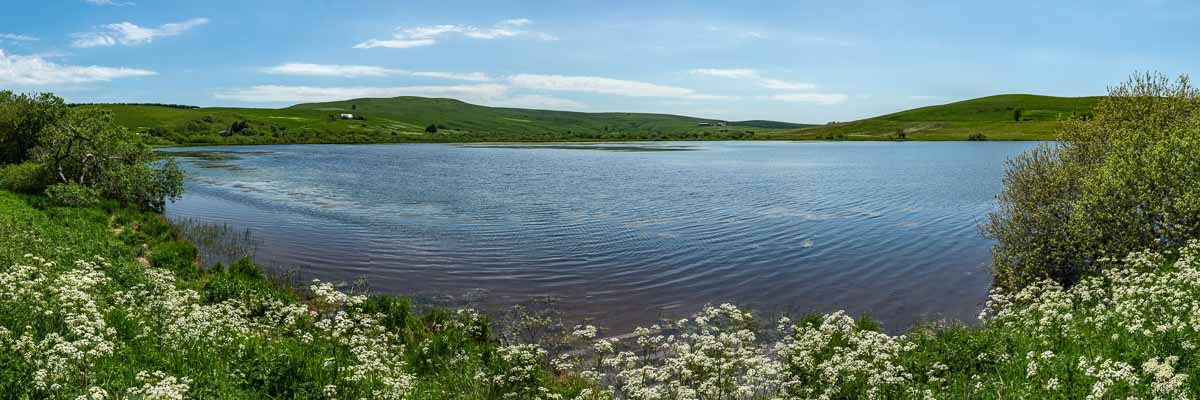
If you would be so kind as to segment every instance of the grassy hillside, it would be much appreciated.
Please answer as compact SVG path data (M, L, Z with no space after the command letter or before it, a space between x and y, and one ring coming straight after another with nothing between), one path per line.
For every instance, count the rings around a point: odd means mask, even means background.
M715 126L715 120L664 114L630 113L591 113L486 107L451 99L412 97L361 99L322 103L301 104L281 109L231 108L184 108L144 105L85 105L114 111L117 121L130 128L156 138L160 144L337 143L518 141L595 140L748 139L772 129L756 126ZM439 127L436 133L425 132L429 124ZM342 113L353 114L357 119L339 119ZM699 126L707 122L714 126Z
M1059 97L1017 94L1010 94L985 97L942 105L924 107L856 121L805 128L776 133L777 136L796 139L871 140L885 140L898 137L900 131L908 140L966 140L969 135L981 133L989 140L1038 140L1051 139L1060 120L1090 113L1100 98L1096 97ZM1017 108L1022 110L1021 122L1014 120L1014 112Z
M857 121L817 126L765 120L737 121L720 127L717 120L665 114L631 113L588 113L479 106L452 99L409 97L362 99L297 105L280 109L238 108L186 108L150 105L83 105L113 110L119 123L149 136L159 145L309 143L468 142L511 141L704 140L774 139L779 140L894 140L902 137L909 140L966 140L971 134L982 134L989 140L1050 140L1060 120L1091 112L1098 97L1071 98L1029 95L999 95L942 105L925 107ZM1014 121L1014 110L1022 109L1021 121ZM356 119L339 119L342 113L355 115ZM426 132L429 125L438 126L437 132Z

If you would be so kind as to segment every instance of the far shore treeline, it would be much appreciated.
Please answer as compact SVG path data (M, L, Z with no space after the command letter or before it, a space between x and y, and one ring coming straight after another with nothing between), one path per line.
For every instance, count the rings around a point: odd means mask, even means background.
M711 305L691 316L663 321L629 333L562 321L551 307L490 314L472 310L415 310L404 297L371 294L363 286L296 280L260 267L248 255L228 265L203 263L193 242L159 213L166 202L181 195L179 167L153 158L149 143L166 144L171 131L147 136L98 106L68 108L57 96L0 93L0 300L0 393L13 398L64 399L304 398L616 400L921 399L1185 399L1200 396L1200 154L1200 93L1188 80L1145 73L1112 88L1107 97L1085 100L1088 109L1064 116L1028 102L1018 105L991 97L829 127L904 126L905 139L928 134L909 126L949 110L982 109L979 125L1037 123L1053 114L1057 144L1041 146L1008 162L1001 194L982 231L993 240L993 289L976 325L959 321L928 321L898 336L884 332L867 315L792 315L769 321L733 304ZM337 114L329 123L380 121L436 127L436 134L466 127L454 121L403 121L362 100L263 112L248 119L221 119L251 111L227 110L210 123L242 127L225 138L262 128L271 119ZM187 125L218 110L123 105L130 109L184 113L176 121ZM505 113L530 124L544 120ZM971 132L991 139L998 132Z

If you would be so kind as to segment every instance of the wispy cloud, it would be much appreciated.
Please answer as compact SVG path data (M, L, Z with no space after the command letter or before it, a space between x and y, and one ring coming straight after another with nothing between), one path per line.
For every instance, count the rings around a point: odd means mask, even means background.
M252 102L280 103L285 102L319 102L361 98L382 98L403 96L448 97L477 102L500 98L506 94L507 86L495 84L477 84L475 85L428 86L368 87L327 87L264 85L216 91L213 96L219 99Z
M121 2L110 0L84 0L85 3L98 6L131 6L136 4L132 2Z
M515 37L529 37L544 40L556 40L555 36L522 28L532 24L531 20L524 18L501 20L490 27L479 27L468 25L448 24L420 26L404 28L399 28L391 39L372 39L356 44L355 48L367 49L372 48L408 48L435 45L438 39L444 36L453 34L475 39L488 40Z
M579 76L518 74L509 78L510 84L516 88L538 90L583 92L634 97L651 97L678 98L702 100L725 98L720 96L701 94L691 89L661 85L651 83L590 76Z
M275 66L262 68L259 70L266 73L288 75L344 77L350 78L357 77L376 77L389 75L404 71L395 70L381 67L358 65L337 65L302 63L288 63Z
M743 78L754 78L758 76L757 72L754 69L744 68L722 69L712 68L698 68L690 71L690 73L697 75L704 75L717 77L742 79Z
M420 71L414 72L401 69L395 69L377 66L359 65L320 64L308 63L286 63L274 66L260 68L259 72L282 75L307 76L338 77L347 78L392 76L399 75L477 82L486 82L493 79L482 72L471 72L467 73L432 71Z
M33 56L9 55L0 49L0 85L31 86L84 83L110 80L121 78L157 75L155 71L121 67L87 66L66 65L51 62L39 56Z
M751 79L756 81L759 86L770 89L777 90L811 90L816 88L815 84L800 82L794 82L762 77L758 71L750 68L733 68L729 69L709 68L698 68L688 71L694 75L701 75L725 78L740 79Z
M584 104L573 100L541 95L519 95L510 97L492 100L489 105L495 106L540 109L565 110L579 110L589 108Z
M3 39L15 41L34 41L39 40L35 37L26 35L7 33L0 33L0 39Z
M844 94L832 93L787 93L783 94L775 94L766 96L767 99L771 100L788 102L809 103L820 105L834 105L843 103L848 100L848 96Z
M155 28L143 27L127 22L104 25L101 31L76 33L71 36L75 37L72 46L82 48L120 45L131 45L148 43L159 37L174 36L181 34L197 26L204 25L210 21L206 18L194 18L182 22L165 24Z
M486 74L479 72L464 73L444 72L417 71L410 74L414 76L466 81L481 82L491 81L493 79Z

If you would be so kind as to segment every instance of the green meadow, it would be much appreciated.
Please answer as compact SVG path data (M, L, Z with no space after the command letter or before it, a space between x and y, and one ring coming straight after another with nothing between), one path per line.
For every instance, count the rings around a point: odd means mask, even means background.
M1046 140L1055 138L1055 131L1062 121L1091 114L1100 97L1059 97L1022 94L1009 94L985 97L942 105L924 107L851 122L835 123L774 133L779 136L800 139L845 140L893 140L903 137L909 140L967 140L973 134L982 134L985 140ZM1021 110L1019 118L1015 118L1016 110Z
M1091 114L1098 97L1073 98L1029 95L1001 95L926 107L850 122L811 125L774 121L728 121L664 114L632 113L590 113L479 106L452 99L404 97L301 104L279 109L245 108L184 108L150 105L83 105L112 111L118 123L145 136L156 145L284 144L298 143L489 142L667 140L967 140L971 137L987 140L1053 140L1056 127L1062 121ZM343 119L340 114L351 114L353 118ZM1018 109L1021 118L1013 118Z

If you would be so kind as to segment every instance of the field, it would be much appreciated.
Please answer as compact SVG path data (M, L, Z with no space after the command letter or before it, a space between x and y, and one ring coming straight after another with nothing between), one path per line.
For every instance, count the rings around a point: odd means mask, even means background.
M588 113L479 106L452 99L405 97L302 104L280 109L238 108L183 108L147 105L86 105L112 110L118 123L148 136L155 145L439 142L593 141L648 140L964 140L974 133L987 140L1051 140L1060 120L1090 113L1098 98L1071 98L1029 95L999 95L943 105L925 107L851 122L817 126L773 121L732 121L722 127L719 120L662 114L630 113ZM1021 121L1014 120L1014 110L1022 110ZM341 119L340 114L352 114L354 119ZM437 132L426 131L432 125Z
M719 126L716 120L661 114L627 113L589 113L485 107L450 99L400 97L385 99L362 99L324 103L302 104L280 109L232 108L181 108L147 105L87 105L112 110L120 124L152 137L160 144L184 144L349 143L525 141L616 140L666 140L745 139L774 129L759 126L804 126L770 121L746 121L745 126ZM340 114L352 114L355 119L341 119ZM426 132L431 125L438 127L436 132Z
M924 107L856 121L832 124L771 133L776 136L797 139L850 140L897 140L901 131L908 140L967 140L971 134L982 134L988 140L1045 140L1054 138L1054 133L1059 121L1091 113L1100 97L1058 97L1021 94L1011 94L985 97L942 105ZM1020 122L1014 119L1014 111L1022 110Z

